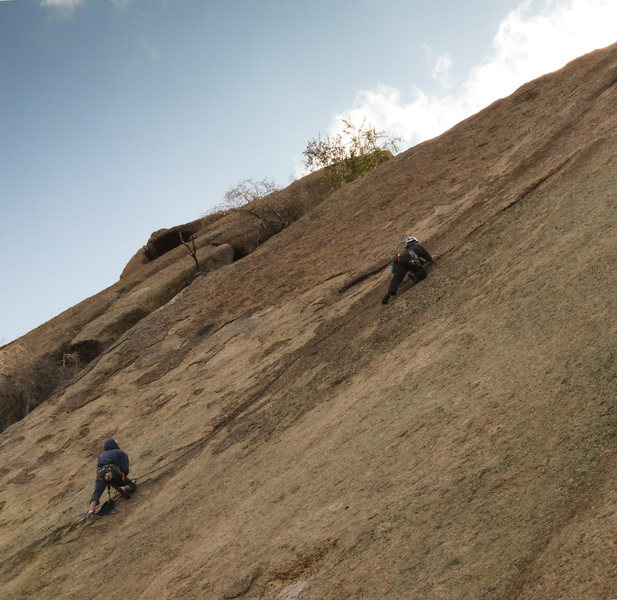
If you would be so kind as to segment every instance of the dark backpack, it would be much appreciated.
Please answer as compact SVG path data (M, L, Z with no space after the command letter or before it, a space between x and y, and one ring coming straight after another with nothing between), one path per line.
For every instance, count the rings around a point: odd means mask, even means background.
M392 269L395 263L400 263L406 266L418 266L422 264L422 261L414 251L410 249L406 249L401 253L392 255Z
M97 472L98 479L106 481L109 484L114 484L119 485L124 482L124 475L121 470L120 467L114 464L106 464L98 467Z

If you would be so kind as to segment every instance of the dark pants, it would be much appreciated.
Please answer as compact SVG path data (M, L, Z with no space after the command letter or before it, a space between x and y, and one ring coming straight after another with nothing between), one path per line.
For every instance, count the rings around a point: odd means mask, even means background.
M389 295L396 295L399 286L403 280L406 274L408 274L409 278L416 283L426 278L427 274L424 268L420 266L412 266L408 269L401 264L395 263L393 269L393 273L388 292Z
M97 479L95 484L95 488L90 501L94 501L98 503L101 496L105 490L107 486L107 482L101 479ZM116 490L119 490L119 488L125 485L130 486L131 492L135 491L136 487L135 483L126 476L124 482L117 483L113 481L109 484Z

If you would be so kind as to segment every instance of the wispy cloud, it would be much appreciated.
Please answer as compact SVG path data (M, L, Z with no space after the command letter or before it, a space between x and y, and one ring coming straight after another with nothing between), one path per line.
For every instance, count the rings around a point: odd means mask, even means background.
M433 65L431 76L446 88L452 87L452 83L450 73L454 63L449 53L445 52L439 55L435 53L435 52L431 46L427 44L421 44L421 47L425 50L426 60Z
M73 16L76 7L83 4L83 0L42 0L40 5L51 10L57 15L64 18L68 18Z
M340 130L340 119L351 117L352 121L359 123L364 119L376 127L402 138L408 146L435 136L499 98L509 95L525 82L562 67L571 60L585 53L616 42L617 4L614 0L545 0L539 9L534 11L530 0L525 0L502 21L493 40L490 57L471 69L462 83L454 85L450 77L453 61L445 51L436 57L429 47L424 46L434 62L433 77L443 84L441 93L429 93L414 86L406 99L399 89L379 84L374 89L359 91L349 109L334 117L330 130L331 135Z
M448 88L452 85L450 77L450 71L453 65L453 61L451 57L447 52L436 59L432 73L432 77L441 83L444 87Z
M61 18L71 18L74 14L77 7L85 4L85 0L41 0L41 6L46 8L52 12L55 15ZM123 10L127 9L132 0L110 0L111 4L117 8Z
M118 8L123 9L123 10L127 9L129 5L133 0L111 0L111 3Z
M144 39L143 41L143 45L146 53L151 59L155 61L159 59L159 53L158 51L148 40Z

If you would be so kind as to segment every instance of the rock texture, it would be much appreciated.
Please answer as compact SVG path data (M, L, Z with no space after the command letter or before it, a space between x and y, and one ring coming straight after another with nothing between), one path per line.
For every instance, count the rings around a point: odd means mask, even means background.
M6 598L96 598L128 596L136 598L420 599L617 598L616 494L612 482L617 475L617 297L617 127L617 45L584 56L557 72L535 80L435 139L404 152L361 179L346 186L267 239L193 232L201 249L221 254L219 268L189 279L192 260L179 245L145 262L135 258L117 283L3 349L6 364L20 352L47 352L60 340L70 340L73 350L97 342L70 380L49 399L0 435L0 583ZM95 457L111 435L128 451L139 486L135 497L119 504L115 515L83 524L80 519L90 496ZM419 286L404 285L388 306L380 305L390 274L380 267L410 232L442 257Z

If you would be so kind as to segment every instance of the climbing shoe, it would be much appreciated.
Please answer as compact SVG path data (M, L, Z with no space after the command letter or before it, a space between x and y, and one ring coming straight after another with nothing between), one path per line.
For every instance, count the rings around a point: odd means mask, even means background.
M130 498L131 493L130 492L130 487L128 486L123 486L118 488L119 493L121 494L123 498Z
M389 292L388 294L385 295L381 302L383 305L387 304L390 296Z

